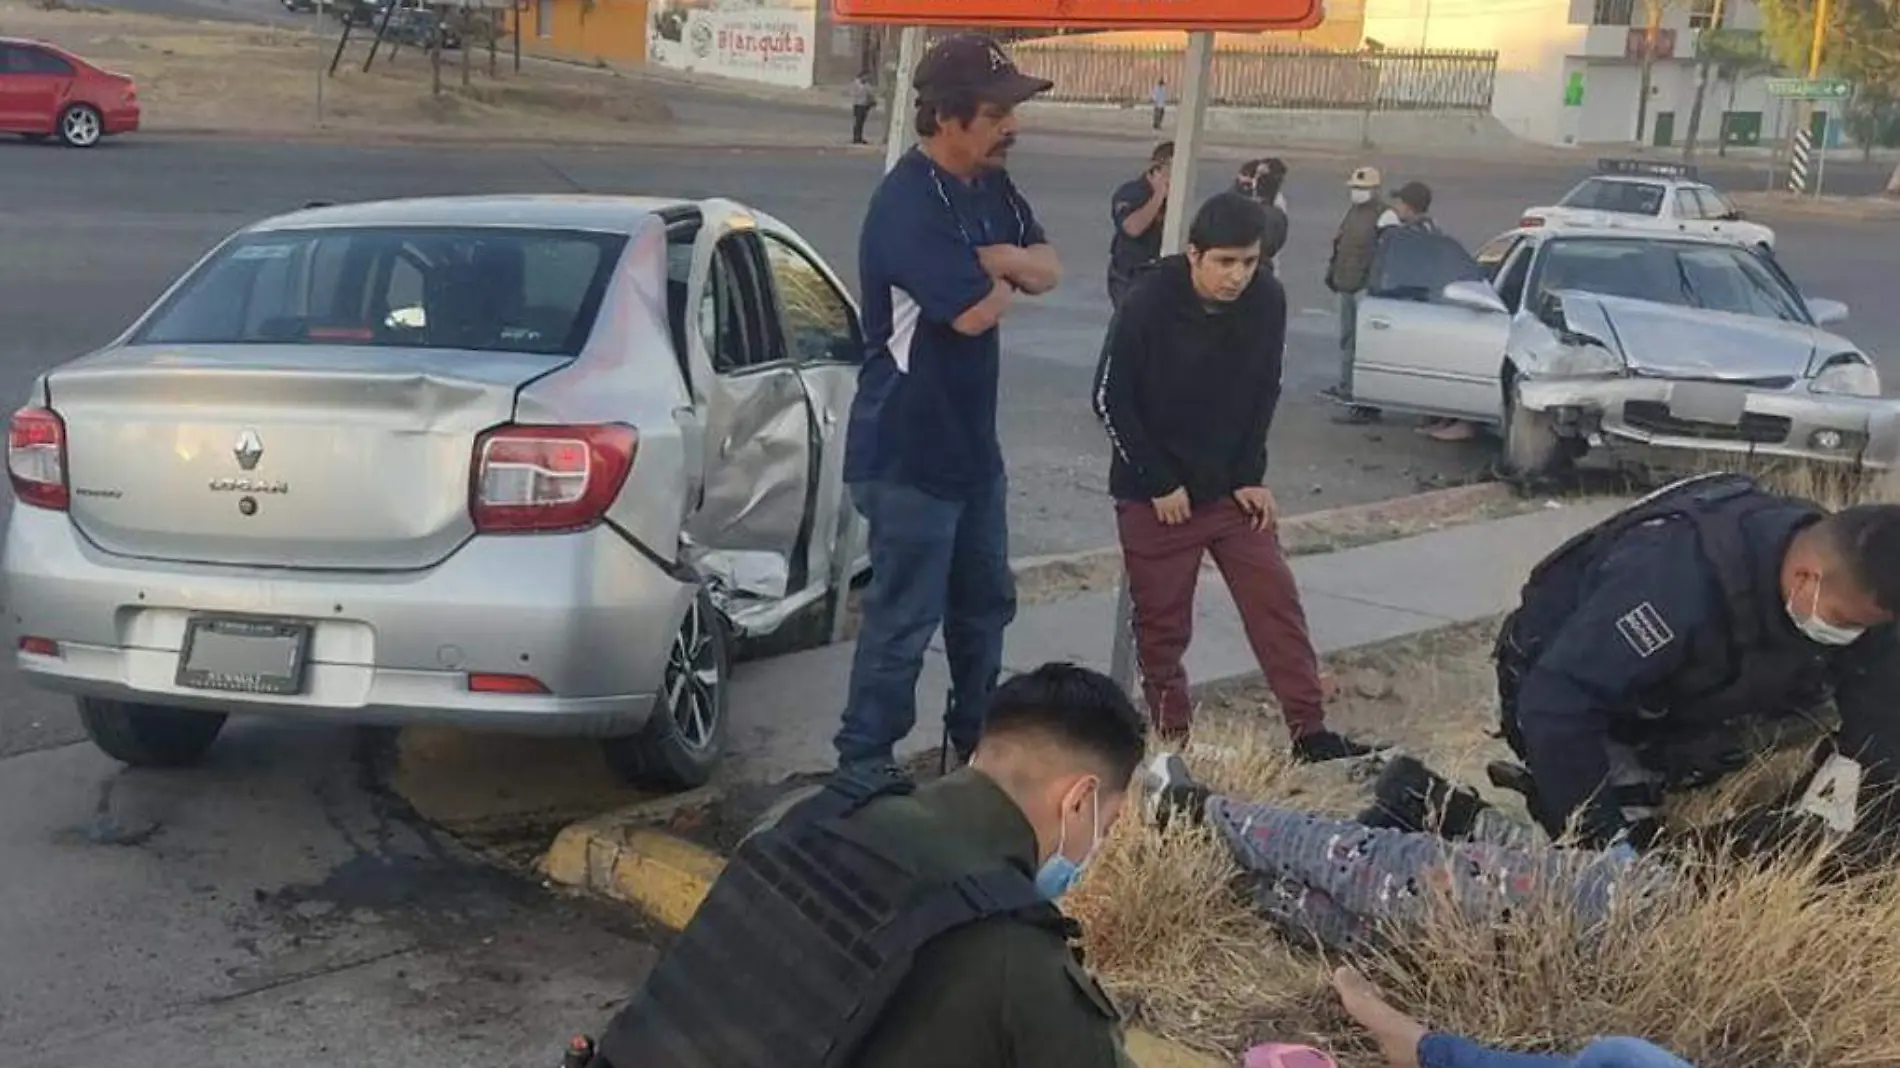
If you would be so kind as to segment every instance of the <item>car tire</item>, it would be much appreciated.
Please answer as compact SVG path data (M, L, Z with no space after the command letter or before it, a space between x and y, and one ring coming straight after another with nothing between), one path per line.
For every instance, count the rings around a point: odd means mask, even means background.
M1504 389L1504 407L1501 431L1500 467L1507 478L1520 484L1533 483L1556 476L1568 467L1571 456L1566 444L1556 431L1554 419L1547 413L1527 410L1520 404L1517 377L1513 371L1507 375Z
M86 104L72 104L59 115L58 135L62 143L73 148L94 148L104 137L102 114L95 108Z
M604 740L603 749L608 763L619 776L632 783L676 790L693 789L708 782L723 755L727 738L731 649L725 621L704 587L693 600L668 650L661 689L645 727L636 735Z
M107 755L129 766L145 768L170 768L192 766L200 761L216 740L227 718L224 714L82 697L78 702L79 719L92 743Z

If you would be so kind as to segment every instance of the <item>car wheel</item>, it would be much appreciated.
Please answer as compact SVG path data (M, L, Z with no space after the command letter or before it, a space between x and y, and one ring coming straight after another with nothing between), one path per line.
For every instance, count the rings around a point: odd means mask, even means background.
M81 698L78 703L80 720L91 741L107 755L130 766L156 768L184 767L198 763L213 744L226 720L225 714L129 703L93 698Z
M668 652L661 690L645 728L638 735L606 740L603 744L608 762L619 775L632 782L680 790L703 786L710 778L724 750L727 731L730 666L730 646L725 623L709 594L703 588L692 602Z
M65 109L59 120L59 137L68 147L87 148L95 146L104 136L102 116L98 110L87 104L74 104Z
M1572 458L1565 443L1557 432L1554 419L1547 413L1528 410L1520 403L1517 379L1514 373L1507 379L1504 401L1501 466L1506 477L1518 482L1533 482L1560 474Z

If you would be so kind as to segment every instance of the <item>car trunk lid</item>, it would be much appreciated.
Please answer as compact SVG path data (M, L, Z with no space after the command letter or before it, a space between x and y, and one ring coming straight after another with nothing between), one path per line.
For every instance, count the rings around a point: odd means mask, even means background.
M511 419L518 388L567 362L560 357L352 346L134 346L106 351L53 373L48 384L50 403L66 422L72 520L91 542L114 554L193 563L316 569L404 570L428 567L449 555L473 533L468 502L472 446L479 432Z

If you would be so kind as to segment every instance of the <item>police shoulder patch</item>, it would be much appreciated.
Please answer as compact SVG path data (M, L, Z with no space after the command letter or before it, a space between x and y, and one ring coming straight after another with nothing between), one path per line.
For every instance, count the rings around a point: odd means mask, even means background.
M1646 659L1667 647L1675 640L1676 635L1651 602L1646 601L1617 619L1616 628L1625 641L1639 657Z

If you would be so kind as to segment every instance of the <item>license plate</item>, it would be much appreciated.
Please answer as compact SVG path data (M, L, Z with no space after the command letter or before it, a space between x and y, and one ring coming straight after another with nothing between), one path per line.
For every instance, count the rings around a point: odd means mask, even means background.
M289 695L303 693L311 627L307 623L227 617L195 617L188 622L177 673L177 685L188 688L250 694Z
M1737 386L1713 383L1676 383L1671 386L1669 409L1672 416L1684 420L1722 426L1739 426L1746 409L1747 389Z

